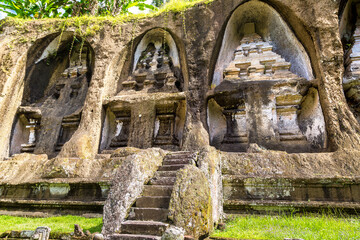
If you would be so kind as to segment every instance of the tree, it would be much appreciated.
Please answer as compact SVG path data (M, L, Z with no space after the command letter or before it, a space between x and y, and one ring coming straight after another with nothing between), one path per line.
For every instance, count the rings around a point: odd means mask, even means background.
M43 18L68 17L87 15L111 15L128 14L131 7L137 7L141 10L149 9L152 10L158 9L152 5L146 4L144 0L0 0L0 11L5 12L9 17L32 18L36 19Z
M159 8L160 7L164 5L164 4L169 2L171 0L152 0L152 5L153 5Z
M0 11L5 12L8 16L24 18L33 18L38 19L40 18L61 17L67 12L70 7L67 0L0 0ZM64 11L59 11L62 9Z

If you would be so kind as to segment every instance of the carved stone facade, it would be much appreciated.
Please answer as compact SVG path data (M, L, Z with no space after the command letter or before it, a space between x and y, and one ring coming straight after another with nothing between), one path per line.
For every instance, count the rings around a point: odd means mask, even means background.
M62 63L54 67L54 72L50 74L50 79L45 79L46 83L46 87L43 93L37 93L42 97L32 102L25 102L19 107L12 138L11 145L11 154L23 152L41 153L45 153L53 157L71 137L77 129L80 123L82 107L85 99L90 79L90 50L88 46L82 43L74 46L72 50L67 63L65 62L67 58L60 56ZM42 62L50 62L49 58L42 60L37 63L41 66ZM60 75L57 72L61 71L61 65L67 65ZM53 60L55 66L57 61L56 56ZM36 78L36 75L29 77ZM21 143L21 148L17 147Z
M298 115L303 97L302 93L306 92L310 84L307 80L298 76L290 71L291 64L279 55L274 52L272 46L269 42L265 42L255 31L255 27L254 23L249 23L245 25L245 34L234 53L234 58L224 70L224 79L213 91L213 97L218 105L222 108L222 112L226 120L226 130L221 143L220 149L228 151L245 151L250 143L255 143L266 148L295 152L302 151L311 151L311 147L304 134L300 129Z
M131 90L149 92L177 92L178 90L175 84L178 80L175 76L172 68L173 66L171 58L169 56L169 48L166 44L158 45L154 45L153 43L149 43L146 49L142 52L139 60L136 65L136 69L127 81L122 82L123 91L129 91Z
M22 210L69 214L102 214L104 200L109 196L108 204L117 210L110 213L121 215L112 222L121 226L121 219L143 217L145 212L151 220L169 221L165 203L178 202L179 189L168 187L179 180L178 169L189 163L195 165L205 176L202 182L209 187L212 209L203 214L218 223L224 215L247 211L259 213L271 209L302 211L329 208L342 209L348 212L360 212L360 153L359 117L360 31L359 12L356 5L360 0L337 1L321 0L313 1L291 0L272 1L254 0L215 0L210 2L197 3L181 12L165 11L148 18L124 18L120 24L119 19L99 18L90 19L87 26L80 26L86 33L86 41L77 35L80 30L77 21L65 20L19 22L9 18L2 23L0 35L0 143L0 200L0 210ZM189 196L203 189L194 187ZM339 23L348 23L342 32ZM340 6L346 5L343 16ZM183 182L192 183L188 177Z
M343 84L345 95L347 99L349 104L353 111L355 116L360 123L360 2L356 6L357 18L353 35L349 43L347 44L349 48L345 50L344 61L345 72L343 80Z
M185 96L182 90L184 85L178 50L177 46L169 33L162 29L154 29L147 32L136 48L132 57L134 58L134 64L128 76L124 79L120 79L121 90L115 96L111 97L106 101L105 106L107 112L105 122L102 133L101 150L127 146L144 148L151 147L158 147L170 150L179 150L180 148L185 116ZM167 38L163 38L166 34Z

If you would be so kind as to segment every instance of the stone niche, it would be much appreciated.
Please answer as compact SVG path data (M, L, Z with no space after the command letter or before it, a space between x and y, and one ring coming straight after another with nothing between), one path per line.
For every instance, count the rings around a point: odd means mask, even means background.
M125 106L118 109L113 108L113 110L108 106L106 112L106 117L103 128L103 132L101 145L100 149L113 149L121 147L125 147L128 146L129 136L130 132L131 114L131 107Z
M324 151L326 143L325 123L320 104L317 90L311 86L310 80L314 79L309 58L302 46L277 12L271 6L259 1L250 1L235 10L228 23L224 35L209 93L208 110L208 122L211 144L221 150L226 151L241 152L247 150L249 144L255 143L267 149L282 150L289 152L309 152Z
M184 87L184 83L181 71L180 61L177 47L175 42L170 33L162 29L158 28L147 32L142 39L137 47L133 58L134 64L131 73L126 80L121 82L120 91L127 94L134 93L138 91L146 92L150 93L155 92L177 92L182 91Z
M105 101L106 112L103 127L100 147L100 151L107 149L114 149L122 147L134 147L143 148L158 147L169 150L179 150L181 147L184 125L186 108L184 93L168 93L155 96L148 95L140 97L136 95L127 96L127 95L116 96L109 100Z
M343 11L341 19L339 28L344 50L344 66L345 70L344 74L343 83L344 92L348 103L358 121L360 122L360 1L348 1L348 2Z
M111 149L128 146L141 148L158 147L171 150L179 150L181 147L185 116L185 96L184 91L186 87L183 76L184 68L181 63L179 51L177 46L171 34L163 29L156 28L146 32L134 50L133 61L129 74L121 77L119 84L118 93L105 101L104 109L105 115L100 146L100 151L107 149Z
M50 43L38 49L37 56L37 60L28 64L25 79L25 87L21 106L18 108L18 112L13 125L10 150L11 155L23 152L29 152L37 154L48 154L49 158L55 156L61 149L65 142L69 140L78 127L80 122L82 109L88 89L94 62L94 55L90 45L77 36L74 37L72 33L64 33L61 39L54 37L46 42Z

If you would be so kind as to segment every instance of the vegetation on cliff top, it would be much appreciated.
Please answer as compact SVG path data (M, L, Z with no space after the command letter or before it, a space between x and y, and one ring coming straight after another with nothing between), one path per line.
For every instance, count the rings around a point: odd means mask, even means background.
M12 6L14 0L1 0L0 3L0 10L8 14L7 19L14 22L24 22L36 19L42 19L47 22L49 18L59 20L68 21L72 19L88 19L109 20L113 19L118 21L120 20L124 21L157 16L165 12L180 12L201 3L208 4L214 0L170 0L162 5L160 4L165 0L154 0L152 5L146 4L144 0L124 0L125 3L118 8L122 8L115 11L109 4L116 0L100 0L100 2L109 2L110 3L98 4L96 12L91 14L90 6L89 4L77 7L69 3L70 0L25 0L27 1L17 0L20 4ZM133 14L128 10L133 7L137 7L142 11L146 9L151 10L146 13L142 12L135 14ZM31 4L25 4L25 2L30 2L35 2L42 1L45 3ZM1 2L10 2L6 5L1 3ZM89 0L81 0L83 1L92 2ZM27 6L20 6L21 3Z
M82 37L93 35L100 30L101 30L103 25L107 24L114 27L118 27L121 33L121 25L127 22L132 22L135 26L138 21L142 19L155 17L164 14L165 18L167 18L169 12L177 13L180 12L184 23L185 21L185 14L182 13L187 9L195 6L199 4L209 4L214 0L171 0L155 10L145 13L132 14L128 12L119 14L114 16L110 14L106 15L94 15L84 14L80 16L66 18L62 18L54 16L48 18L36 19L36 24L40 27L42 31L57 32L70 31L74 31ZM5 26L15 26L18 31L14 31L11 33L21 38L21 34L29 31L27 25L32 23L35 19L30 18L12 17L8 17L0 21L0 29ZM30 39L26 39L27 42Z

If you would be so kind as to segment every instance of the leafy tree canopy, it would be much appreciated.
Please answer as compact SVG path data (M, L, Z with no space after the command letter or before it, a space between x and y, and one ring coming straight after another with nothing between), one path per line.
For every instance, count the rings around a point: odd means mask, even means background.
M153 11L157 9L156 5L151 5L146 3L145 0L0 0L0 10L10 16L14 17L38 19L43 18L54 18L58 17L62 18L86 15L116 15L129 13L129 9L132 7L137 7L141 10L149 9ZM163 2L164 0L158 0Z

